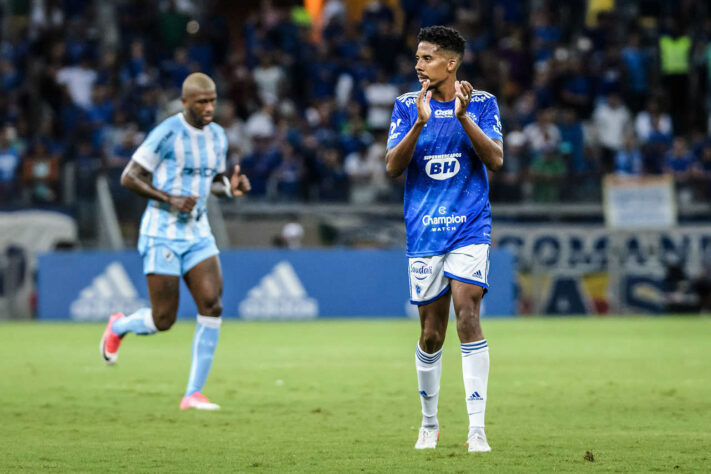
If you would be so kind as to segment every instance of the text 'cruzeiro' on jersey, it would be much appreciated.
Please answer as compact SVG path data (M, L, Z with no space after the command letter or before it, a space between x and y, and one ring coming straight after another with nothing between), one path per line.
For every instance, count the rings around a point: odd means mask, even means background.
M491 219L489 197L489 186L486 167L478 157L463 127L454 114L455 101L441 102L431 99L430 104L432 112L418 139L407 173L404 201L404 212L407 234L407 253L409 257L440 255L457 248L473 244L491 244ZM502 140L500 117L496 98L487 92L474 90L467 111L468 117L475 122L490 139ZM417 92L411 92L396 98L390 126L387 148L395 147L406 135L417 120Z
M200 196L191 214L180 212L166 203L150 200L142 217L140 234L154 237L161 237L178 240L194 240L211 235L211 230L207 216L207 200L209 196L213 179L216 174L225 172L226 162L227 140L223 128L212 122L201 129L191 126L185 119L181 112L168 118L154 128L131 158L153 174L153 187L172 195L189 196Z

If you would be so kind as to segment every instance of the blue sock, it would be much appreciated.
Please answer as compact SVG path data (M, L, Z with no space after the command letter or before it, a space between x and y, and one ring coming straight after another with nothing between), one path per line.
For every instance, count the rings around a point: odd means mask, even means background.
M192 361L188 384L186 390L185 397L201 391L205 383L210 370L211 365L218 340L221 323L221 317L212 317L197 315L197 324L192 347Z
M129 316L122 318L113 323L112 330L116 335L123 336L129 332L140 335L149 335L157 332L152 316L152 312L150 308L141 308Z

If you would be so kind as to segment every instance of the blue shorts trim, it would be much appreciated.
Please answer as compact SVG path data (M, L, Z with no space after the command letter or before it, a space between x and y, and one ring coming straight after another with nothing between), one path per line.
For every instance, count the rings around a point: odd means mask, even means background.
M482 287L484 290L484 294L489 291L488 290L488 284L481 282L460 277L452 274L448 272L444 272L444 275L449 278L452 279L466 283L476 285Z
M435 297L425 301L416 301L410 300L410 303L414 305L420 306L428 304L440 298L445 295L450 288L450 285L447 285L444 289L443 291L442 291L436 296Z

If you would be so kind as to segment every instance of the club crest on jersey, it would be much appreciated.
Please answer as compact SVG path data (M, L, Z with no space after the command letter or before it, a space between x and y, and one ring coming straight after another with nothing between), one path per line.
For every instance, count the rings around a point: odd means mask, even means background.
M410 269L410 273L418 280L424 280L430 276L433 272L433 267L425 262L421 260L417 260L411 264Z
M458 158L461 158L461 153L450 153L452 154L432 155L428 155L423 158L426 162L425 169L428 176L433 179L438 180L446 180L456 175L460 169L460 164Z

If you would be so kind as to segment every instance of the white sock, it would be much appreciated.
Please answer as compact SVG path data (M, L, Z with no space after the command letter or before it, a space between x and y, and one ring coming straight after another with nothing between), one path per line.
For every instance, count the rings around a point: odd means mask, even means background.
M415 360L418 382L418 389L420 396L423 417L422 424L423 427L438 427L437 412L438 398L440 386L442 349L433 354L429 354L420 349L418 341Z
M474 430L479 430L483 431L484 426L489 368L489 355L487 341L485 340L469 343L461 343L462 359L462 368L464 385L465 389L467 410L469 417L469 429L470 435Z

